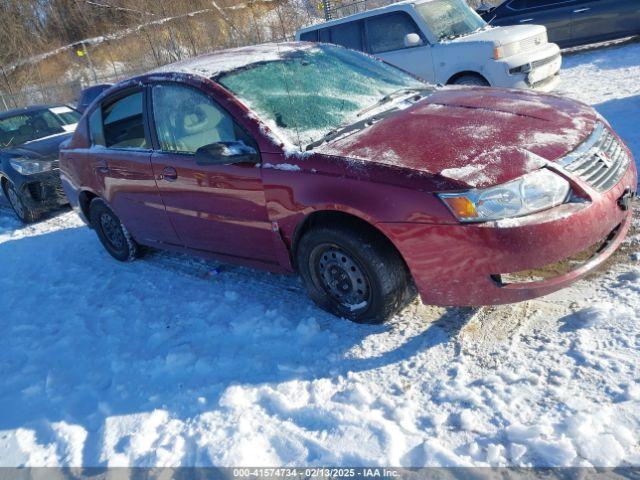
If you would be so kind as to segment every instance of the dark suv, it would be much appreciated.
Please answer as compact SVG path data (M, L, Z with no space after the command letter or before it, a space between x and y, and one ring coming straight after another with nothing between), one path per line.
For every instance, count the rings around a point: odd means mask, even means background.
M71 136L80 117L77 111L65 105L36 106L0 113L0 182L3 192L18 217L25 223L36 221L44 212L68 203L61 186L59 174L58 157L60 144Z
M634 0L506 0L497 7L479 9L478 13L489 23L496 26L528 24L541 24L547 27L549 40L564 48L626 37L640 34L640 1Z

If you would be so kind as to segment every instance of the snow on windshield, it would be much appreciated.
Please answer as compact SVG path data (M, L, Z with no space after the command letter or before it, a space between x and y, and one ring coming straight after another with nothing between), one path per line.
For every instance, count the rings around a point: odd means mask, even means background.
M312 48L284 53L279 60L261 62L223 75L216 80L230 90L270 128L282 134L286 140L301 150L307 145L322 138L338 127L359 121L358 112L374 104L387 95L400 89L426 88L426 84L399 70L364 54L328 45L320 45Z
M487 26L486 22L467 5L464 0L435 0L416 5L416 9L429 27L433 34L441 40L453 38L469 34Z

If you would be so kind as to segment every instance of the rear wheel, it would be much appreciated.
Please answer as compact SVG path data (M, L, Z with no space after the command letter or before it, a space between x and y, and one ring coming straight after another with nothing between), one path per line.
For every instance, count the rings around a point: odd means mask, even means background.
M472 74L465 74L457 78L451 83L456 85L473 86L490 86L489 82L480 75Z
M412 298L410 276L399 254L389 242L370 232L355 228L339 227L317 227L304 234L300 241L297 251L297 263L302 277L313 300L322 308L336 315L361 323L381 323L389 319Z
M90 221L97 234L99 239L107 251L116 259L120 261L131 261L140 256L141 252L141 248L130 235L115 213L111 209L103 200L96 198L90 203Z
M22 222L27 223L31 223L37 221L40 217L39 213L28 206L14 186L10 181L6 180L4 183L3 188L5 195L9 201L10 204L15 213Z

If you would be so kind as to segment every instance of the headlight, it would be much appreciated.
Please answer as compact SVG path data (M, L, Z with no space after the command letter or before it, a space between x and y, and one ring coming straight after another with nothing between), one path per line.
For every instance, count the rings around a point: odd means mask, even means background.
M498 186L484 189L476 189L461 193L449 194L438 194L455 216L462 222L478 222L523 216L549 208L564 203L570 193L570 185L565 179L547 169L541 169L512 181Z
M36 161L26 158L14 158L10 159L10 163L13 168L21 174L25 175L29 175L43 172L52 170L53 166L52 162L46 161Z
M504 58L510 57L521 53L521 42L513 42L508 44L497 47L494 47L494 59L498 60Z

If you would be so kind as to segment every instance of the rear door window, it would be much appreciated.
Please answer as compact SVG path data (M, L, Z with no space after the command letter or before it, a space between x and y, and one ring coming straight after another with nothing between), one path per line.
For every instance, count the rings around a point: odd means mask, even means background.
M317 29L312 31L306 32L300 34L300 41L317 42L318 40L318 33Z
M367 19L367 36L370 53L379 53L406 48L404 47L404 39L407 34L414 33L420 35L420 31L414 21L407 13L401 12L397 12L389 14L381 15Z
M149 149L149 144L146 138L144 126L143 103L143 91L137 91L102 107L102 111L103 127L105 146L109 148L136 148Z
M331 27L331 43L352 49L362 51L363 49L363 36L362 32L363 28L362 21L355 21Z

